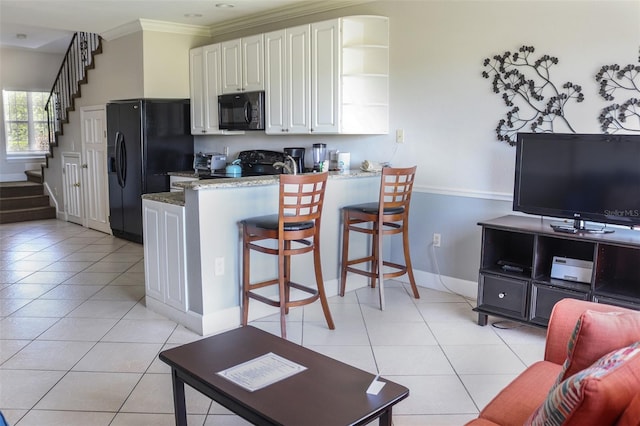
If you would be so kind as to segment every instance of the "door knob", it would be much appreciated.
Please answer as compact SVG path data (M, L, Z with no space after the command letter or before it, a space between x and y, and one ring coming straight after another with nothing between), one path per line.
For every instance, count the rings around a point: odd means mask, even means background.
M80 187L80 183L78 182L79 183L74 183L73 186L76 187Z

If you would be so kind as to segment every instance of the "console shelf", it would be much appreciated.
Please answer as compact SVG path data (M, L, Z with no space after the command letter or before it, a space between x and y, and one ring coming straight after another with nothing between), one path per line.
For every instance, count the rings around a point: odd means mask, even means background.
M550 226L554 221L510 215L479 223L482 229L481 257L478 286L478 306L474 309L478 314L478 325L486 325L489 315L546 327L552 309L556 302L564 298L574 298L621 306L640 310L640 232L626 229L615 229L614 233L600 234L579 233L575 234L555 232ZM553 256L593 263L592 273L580 281L552 278Z

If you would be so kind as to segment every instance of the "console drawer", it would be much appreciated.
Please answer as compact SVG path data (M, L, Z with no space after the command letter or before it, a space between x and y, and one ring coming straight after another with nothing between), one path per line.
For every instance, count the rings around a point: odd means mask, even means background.
M530 312L530 321L533 323L546 326L548 324L552 310L555 304L562 299L569 298L584 300L590 300L589 293L586 293L559 288L537 283L533 283L532 288L532 292Z
M492 312L512 317L518 319L527 319L527 298L529 282L525 280L520 280L488 274L481 273L479 283L479 292L478 309L485 311Z

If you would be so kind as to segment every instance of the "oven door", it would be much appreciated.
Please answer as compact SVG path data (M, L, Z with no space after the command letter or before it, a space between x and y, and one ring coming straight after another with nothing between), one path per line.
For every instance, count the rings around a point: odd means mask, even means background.
M264 130L264 91L258 92L248 92L236 94L219 95L218 99L219 123L219 128L223 130Z

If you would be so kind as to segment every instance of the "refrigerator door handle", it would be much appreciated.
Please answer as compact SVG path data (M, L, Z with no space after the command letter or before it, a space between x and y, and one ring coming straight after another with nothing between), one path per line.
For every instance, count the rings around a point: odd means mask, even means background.
M126 143L123 136L120 132L120 152L121 150L120 159L120 167L119 165L121 183L121 187L124 188L126 184L127 170L127 156Z
M118 185L122 188L124 188L124 181L122 175L123 162L122 161L122 150L123 138L121 133L117 130L115 137L115 169Z

